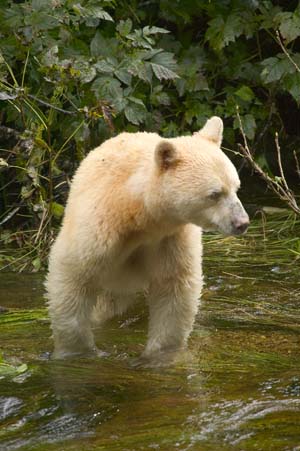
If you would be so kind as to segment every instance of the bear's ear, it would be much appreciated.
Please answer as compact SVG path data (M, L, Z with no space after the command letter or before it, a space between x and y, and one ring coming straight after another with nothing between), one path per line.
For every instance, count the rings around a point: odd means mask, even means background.
M220 146L222 141L223 135L223 122L221 118L216 116L214 116L207 120L207 121L203 128L198 132L199 135L215 143L219 146Z
M161 140L163 141L160 141L155 150L155 160L158 167L162 170L167 170L172 167L176 166L177 162L178 164L178 159L177 152L173 144L168 141L167 141Z

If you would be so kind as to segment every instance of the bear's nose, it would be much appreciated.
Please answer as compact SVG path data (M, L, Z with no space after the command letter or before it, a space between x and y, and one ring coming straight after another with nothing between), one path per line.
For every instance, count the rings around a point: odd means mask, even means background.
M241 234L245 233L249 225L249 218L241 220L234 222L234 224L233 225L236 232L236 234Z

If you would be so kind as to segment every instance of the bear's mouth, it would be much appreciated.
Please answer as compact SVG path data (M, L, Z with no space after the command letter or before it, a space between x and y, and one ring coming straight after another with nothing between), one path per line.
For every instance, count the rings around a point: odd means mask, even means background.
M233 225L231 225L227 227L223 225L219 225L214 223L209 224L211 225L207 225L204 227L202 227L203 232L214 233L219 233L225 236L239 236L244 235L247 231L249 223L243 225L245 226L236 227Z

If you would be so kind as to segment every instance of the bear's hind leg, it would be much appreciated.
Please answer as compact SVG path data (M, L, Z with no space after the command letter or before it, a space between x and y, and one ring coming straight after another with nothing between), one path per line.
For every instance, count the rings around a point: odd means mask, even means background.
M149 303L150 315L148 341L143 355L146 357L155 356L159 351L174 350L184 347L191 331L198 308L198 300L200 296L202 285L202 258L201 229L195 226L187 225L177 234L163 240L155 265L149 294Z

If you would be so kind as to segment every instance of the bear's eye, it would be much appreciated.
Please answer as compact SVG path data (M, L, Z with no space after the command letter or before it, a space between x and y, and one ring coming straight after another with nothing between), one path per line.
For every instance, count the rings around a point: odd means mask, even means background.
M219 200L222 196L223 192L221 191L215 191L211 193L210 193L208 197L211 200L215 201Z

